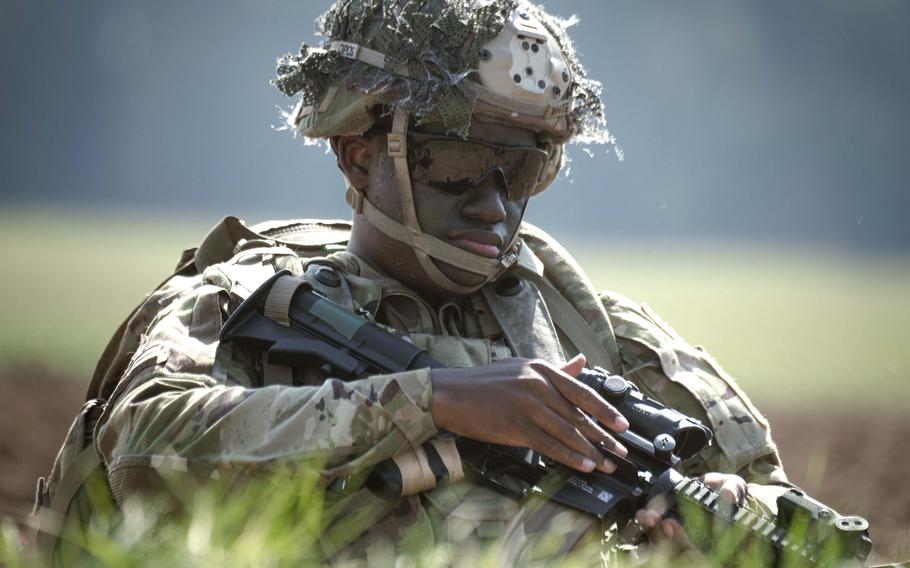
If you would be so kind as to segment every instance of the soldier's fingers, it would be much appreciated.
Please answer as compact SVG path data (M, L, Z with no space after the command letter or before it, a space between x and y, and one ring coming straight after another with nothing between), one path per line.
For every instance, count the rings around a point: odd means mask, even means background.
M546 374L551 383L564 398L598 420L602 424L613 431L620 432L625 431L629 425L628 421L618 411L591 388L558 369L544 367L538 370Z
M560 367L561 371L572 377L577 377L579 373L583 370L586 363L586 358L583 354L579 353L565 364Z
M691 542L686 531L680 522L673 518L662 519L662 530L664 534L675 541L676 545L682 549L688 549L694 547Z
M635 518L643 530L647 531L655 527L660 522L660 515L655 511L648 509L641 509L636 512Z
M635 518L639 525L648 537L651 542L658 545L665 543L670 543L679 550L691 550L695 548L691 542L683 526L676 519L668 518L664 518L659 512L649 509L643 509L636 512Z
M573 422L578 430L589 440L593 441L595 446L599 448L613 453L621 457L626 457L628 454L628 449L613 437L602 429L598 424L579 409L574 408L576 417ZM604 456L604 461L609 463L615 465L608 457ZM612 465L606 473L611 473L616 470Z
M662 530L662 522L661 515L654 510L646 509L642 509L636 512L635 518L642 530L648 537L651 542L658 544L666 540L667 536Z
M667 514L670 509L672 504L671 501L666 494L659 494L649 499L644 510L656 512L660 516Z
M565 427L558 425L555 421L560 420L553 412L545 411L540 414L550 414L554 417L535 420L540 422L529 437L528 444L532 449L560 463L577 470L588 473L596 468L598 455L595 449L578 432L563 421Z
M707 486L719 494L722 499L732 504L739 505L743 504L748 493L748 486L744 479L736 475L730 474L724 474L716 472L710 472L700 477L700 480Z
M739 478L727 480L721 487L719 491L720 497L727 500L729 502L738 505L743 505L747 494L747 488L745 482Z
M622 457L628 455L628 450L611 436L593 420L577 407L572 405L564 398L555 393L545 401L550 408L565 420L571 424L583 435L595 445L613 452ZM615 465L611 461L605 472L612 473L615 469ZM605 460L607 458L600 456Z
M592 441L596 450L595 455L595 461L597 464L597 469L605 473L610 474L616 471L617 467L616 463L599 449L602 448L613 452L623 457L628 454L628 450L607 434L592 420L579 410L575 408L575 413L576 417L573 423L578 431L588 440Z

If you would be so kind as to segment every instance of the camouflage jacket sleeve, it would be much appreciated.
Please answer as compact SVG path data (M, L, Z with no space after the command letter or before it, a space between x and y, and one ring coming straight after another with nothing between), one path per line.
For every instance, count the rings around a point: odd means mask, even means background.
M682 464L683 473L695 476L711 471L738 474L750 484L750 493L761 508L773 513L777 496L789 485L771 436L768 422L738 385L709 354L699 347L691 346L645 304L638 305L617 293L603 293L602 300L613 325L621 356L624 375L635 381L645 394L700 420L711 427L715 434L713 444Z
M218 337L224 318L237 302L210 267L203 276L191 277L151 322L130 365L113 394L97 430L96 444L113 480L119 469L153 461L201 462L221 467L266 468L277 462L294 464L313 459L324 463L323 475L328 479L347 474L386 459L409 445L418 446L437 432L429 412L431 392L428 370L397 373L351 382L330 379L320 385L296 387L278 386L255 388L253 364L226 345L219 348Z

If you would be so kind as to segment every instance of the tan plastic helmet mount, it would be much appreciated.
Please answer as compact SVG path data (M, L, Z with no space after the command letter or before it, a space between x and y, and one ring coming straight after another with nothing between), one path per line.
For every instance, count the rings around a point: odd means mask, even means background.
M408 112L399 109L395 112L391 129L387 136L387 151L394 164L394 174L400 202L400 209L403 222L395 221L372 204L363 193L349 184L346 197L354 212L361 214L374 226L389 237L409 245L413 250L423 269L435 284L445 291L456 294L467 294L477 290L487 283L496 279L516 262L521 244L516 229L500 258L496 259L487 258L455 246L426 233L421 226L417 215L407 159L407 142ZM484 280L473 286L466 286L454 281L440 270L433 260L437 260L484 277Z

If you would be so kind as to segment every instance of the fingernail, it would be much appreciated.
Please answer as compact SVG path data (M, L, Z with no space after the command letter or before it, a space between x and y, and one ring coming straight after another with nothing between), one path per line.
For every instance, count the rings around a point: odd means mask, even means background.
M674 535L674 528L671 523L663 522L665 523L662 523L663 532L668 538L672 538Z
M623 415L618 415L614 422L616 428L620 430L624 430L628 429L630 425L627 419Z
M628 449L620 443L616 443L613 449L614 453L615 453L621 457L626 457L628 454Z
M594 469L596 466L595 462L587 458L585 458L582 462L582 466L586 471L590 471Z
M608 437L601 441L600 447L605 450L609 452L613 453L621 457L626 457L628 454L628 449L624 446L618 442L613 439Z
M611 474L616 471L617 467L615 463L609 460L604 459L602 465L598 469L604 473Z

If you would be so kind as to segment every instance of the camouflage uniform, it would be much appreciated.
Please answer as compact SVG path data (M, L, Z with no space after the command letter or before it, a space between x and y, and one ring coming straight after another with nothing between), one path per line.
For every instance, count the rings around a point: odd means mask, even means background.
M399 331L450 367L485 365L516 354L565 359L577 349L562 336L555 354L545 337L561 337L539 293L521 301L516 323L497 318L495 284L435 309L411 290L372 269L350 252L342 251L323 258L301 258L293 249L276 242L251 241L240 244L231 260L211 264L195 275L173 277L146 302L156 309L101 418L95 438L115 495L120 501L149 489L149 478L162 469L266 470L277 464L302 463L313 458L325 459L322 475L326 481L355 473L426 441L437 434L430 412L432 393L429 370L408 371L348 382L312 376L299 385L268 384L259 365L242 351L218 342L219 330L227 316L249 292L277 270L286 269L309 280L319 291L351 308L365 310L376 321ZM644 393L712 425L717 443L683 464L683 473L695 475L710 471L735 472L754 484L786 483L766 421L729 376L703 350L690 346L647 308L612 292L586 295L587 282L568 255L540 231L526 224L522 234L529 254L505 278L521 273L526 289L534 288L521 270L543 273L540 286L550 283L584 315L602 308L585 302L585 297L600 301L606 320L586 315L607 359L618 356L616 369L637 383ZM369 542L466 542L516 532L508 523L520 515L520 504L483 487L464 482L443 485L417 496L387 500L364 488L332 510L333 519L320 541L327 557L358 553ZM328 286L314 275L328 268L342 276L339 286ZM536 319L535 327L510 340L510 325ZM752 495L775 494L775 487L751 486ZM610 354L610 334L615 334L616 354Z
M597 294L572 258L542 232L526 224L495 260L472 253L425 232L416 214L408 161L408 128L428 123L441 124L447 133L465 139L473 120L527 129L538 141L517 151L545 153L521 198L541 193L559 173L566 142L611 143L597 81L588 79L565 32L565 23L524 0L339 0L318 23L325 40L319 49L307 45L279 60L277 87L299 101L287 121L300 135L312 139L364 134L382 114L392 117L385 144L401 206L399 222L372 204L360 187L347 186L347 198L356 215L392 239L407 244L432 282L456 299L436 309L402 284L376 272L348 251L310 259L328 242L345 242L349 224L277 223L252 231L230 217L213 231L197 251L188 251L176 271L122 326L99 363L89 396L108 403L88 405L74 425L46 486L39 486L38 506L49 512L67 510L71 490L100 455L117 502L154 491L157 471L259 471L320 460L325 483L360 471L431 439L438 433L430 414L432 391L429 370L403 372L348 382L325 380L315 372L298 385L282 384L245 351L217 342L222 323L243 298L280 268L305 278L326 296L404 334L449 366L478 366L516 355L559 363L577 353L636 382L644 393L712 426L717 443L681 465L684 473L731 472L755 484L752 495L775 492L769 484L786 482L765 420L723 370L704 352L689 345L649 310L613 293ZM449 483L404 499L384 499L365 488L332 504L320 544L327 558L357 553L370 540L378 551L387 543L463 542L506 535L505 559L522 558L522 543L548 524L567 522L581 529L570 533L583 536L589 519L552 508L526 508L487 489L467 483ZM483 277L484 286L466 288L439 271L436 260ZM329 287L317 277L319 270L334 270L339 285ZM65 479L67 470L77 471L75 484Z

